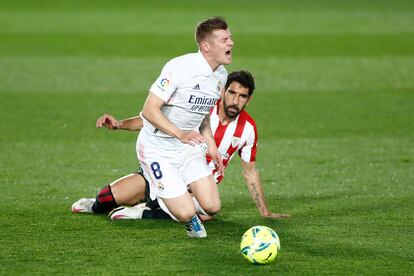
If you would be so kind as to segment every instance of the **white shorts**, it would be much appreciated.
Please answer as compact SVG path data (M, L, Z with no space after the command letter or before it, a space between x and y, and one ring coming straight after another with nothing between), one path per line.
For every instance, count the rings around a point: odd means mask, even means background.
M150 195L153 200L155 197L162 198L175 198L180 196L187 192L189 184L212 174L211 170L207 163L204 155L199 146L183 145L178 148L161 149L150 144L145 143L145 139L139 139L137 143L137 155L141 165L144 174L150 185Z

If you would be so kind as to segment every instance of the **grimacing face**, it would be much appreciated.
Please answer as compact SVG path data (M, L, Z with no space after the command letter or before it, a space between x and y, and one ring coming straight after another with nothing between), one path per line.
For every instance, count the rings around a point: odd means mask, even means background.
M229 86L223 93L222 98L224 110L226 116L232 119L237 117L245 108L250 100L249 91L247 87L242 86L239 82L233 81Z
M210 45L211 49L211 53L214 57L217 63L220 64L227 65L231 63L232 61L232 51L234 43L232 37L231 33L228 29L226 30L216 30L212 32L211 38L207 41Z

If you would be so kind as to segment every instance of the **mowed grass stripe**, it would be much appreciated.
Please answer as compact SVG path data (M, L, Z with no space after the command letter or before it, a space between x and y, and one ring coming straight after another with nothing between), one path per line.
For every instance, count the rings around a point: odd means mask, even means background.
M118 57L163 57L174 56L197 50L192 33L182 34L115 34L63 34L59 33L39 34L23 33L19 34L0 34L0 56L4 57L17 56L38 56L42 57L59 56ZM414 32L388 34L357 34L353 33L331 34L258 34L254 33L244 34L235 34L236 47L234 52L236 56L253 57L314 57L331 57L335 56L354 57L408 56L414 56ZM168 41L183 41L179 43L165 43Z
M414 86L414 59L411 57L397 57L389 56L376 58L372 57L320 57L304 58L300 57L296 58L275 57L251 58L235 58L233 64L229 67L229 71L233 70L246 69L251 71L255 75L258 91L278 92L283 93L288 92L321 91L342 92L346 93L361 90L397 90L412 89Z
M227 67L228 71L244 69L249 70L255 75L258 93L294 93L306 91L325 91L349 93L356 90L410 90L414 88L414 57L374 57L366 58L362 57L286 58L269 57L255 58L237 57L238 53L235 53L233 65ZM81 92L109 94L116 95L133 94L146 95L150 86L158 76L163 64L174 56L167 57L140 58L54 57L4 57L0 58L0 93L26 93L47 92L52 94Z
M227 10L231 10L235 7L233 1L224 2L219 0L211 0L208 5L201 3L194 3L190 0L177 0L173 4L168 0L160 0L153 2L139 2L132 0L125 0L120 3L109 0L91 0L86 3L80 0L70 1L57 1L45 0L40 4L28 0L16 2L2 2L0 5L2 9L11 11L16 10L28 10L32 11L43 10L48 10L73 11L78 12L84 10L92 10L127 11L132 9L130 8L156 9L165 11L186 10L190 7L196 10L201 8L210 9L215 9L219 8ZM404 11L414 9L413 2L402 0L396 0L391 2L387 0L380 0L376 1L374 6L370 1L364 1L352 0L345 2L338 0L315 0L311 2L306 0L288 1L259 0L253 3L248 0L240 0L236 3L243 9L261 10L266 13L266 8L271 7L283 10L315 10L328 11L333 9L337 9L355 12L361 10L373 10L388 11L386 10Z
M74 12L63 11L58 9L53 10L7 11L0 9L0 34L31 34L50 33L71 34L75 33L92 35L99 34L125 34L138 35L142 33L156 34L160 36L167 35L177 35L184 33L192 34L192 25L203 18L218 14L224 15L228 19L232 31L236 34L283 34L287 33L298 34L339 34L343 33L370 34L414 32L414 10L395 11L391 9L378 11L370 9L349 10L332 8L324 11L317 9L312 10L290 9L281 9L270 6L265 10L257 9L256 4L245 8L239 4L237 11L208 9L209 5L198 10L193 10L191 14L179 9L158 10L139 7L128 10L81 10Z
M134 8L138 8L151 10L172 11L181 11L186 10L190 7L196 10L203 8L208 10L211 9L215 10L218 9L230 10L234 9L234 2L231 1L225 2L218 0L211 0L208 5L201 3L195 3L189 0L178 0L173 4L167 0L160 0L153 2L139 2L132 0L125 0L120 3L109 0L91 0L86 3L80 0L70 1L57 1L45 0L40 4L28 0L16 2L4 2L0 3L1 8L8 11L16 11L28 10L32 11L47 10L69 11L78 12L84 10L125 11L129 11ZM269 7L282 10L303 10L328 11L334 9L345 10L351 12L356 12L362 10L387 11L398 11L400 12L414 9L413 2L402 0L396 0L391 2L387 0L380 0L376 1L374 6L370 1L364 1L352 0L345 2L338 0L331 1L329 0L315 0L311 2L306 0L290 1L286 1L260 0L253 3L248 0L240 0L236 2L242 10L246 9L250 9L254 11L259 10L266 12Z
M414 177L414 172L408 170L414 161L410 138L373 138L360 137L352 138L311 139L307 138L262 140L259 145L260 157L257 164L260 171L270 205L276 208L280 205L287 206L298 216L306 214L309 207L325 215L348 216L353 212L363 216L369 216L371 212L367 209L370 203L362 200L376 201L381 212L372 215L372 219L381 218L381 213L391 219L398 220L398 214L410 216L410 199L414 193L413 187L405 187ZM93 143L87 141L80 145L72 141L64 141L66 146L61 143L51 142L46 144L36 140L32 143L16 142L9 143L9 148L3 151L2 166L7 169L3 171L3 177L14 178L3 195L12 197L17 196L29 204L22 209L38 208L30 204L42 206L52 203L57 205L68 204L82 194L91 195L106 182L118 176L134 171L137 166L137 160L131 148L134 138L124 142L117 140L116 147L108 148L108 143L115 138L108 134L105 138ZM239 161L235 160L227 172L226 179L220 187L226 205L240 204L243 200L252 213L257 212L241 178ZM24 162L28 156L37 161L34 165ZM340 203L336 209L329 210L325 208L336 202ZM19 201L1 202L6 206L15 206ZM53 181L42 176L49 174L56 175ZM235 207L224 212L233 211L237 214L242 210ZM414 222L410 219L400 225L408 225ZM25 150L26 156L13 154ZM5 208L4 212L14 212L13 208ZM345 203L355 200L355 205ZM71 156L62 160L62 155ZM95 164L95 160L106 160ZM72 150L77 146L79 151ZM25 174L18 173L25 170ZM301 174L297 173L299 167ZM77 166L74 171L75 162Z
M414 90L409 90L400 92L363 90L344 93L320 92L308 92L289 94L276 94L269 92L268 93L257 90L251 104L247 109L257 121L261 141L285 138L294 139L305 138L362 137L413 137L414 123L411 116ZM107 133L103 130L97 131L94 126L95 119L106 111L121 119L138 114L142 107L146 94L136 95L119 95L115 93L111 96L88 92L81 93L61 94L38 93L32 94L1 94L0 114L4 122L0 127L2 133L1 141L24 141L28 139L35 141L52 139L58 141L97 140L106 139ZM131 134L124 132L116 132L115 136L118 141L125 140L131 141ZM15 122L27 122L37 130L27 129L27 123L15 124ZM12 124L14 132L8 131Z

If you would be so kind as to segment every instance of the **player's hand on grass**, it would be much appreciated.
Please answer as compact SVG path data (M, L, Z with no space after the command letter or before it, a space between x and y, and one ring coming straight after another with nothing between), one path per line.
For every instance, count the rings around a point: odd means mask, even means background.
M105 114L103 115L97 119L96 123L96 127L99 128L105 127L106 128L113 130L119 129L120 127L120 122L112 116L107 114Z
M275 219L286 218L292 217L288 214L277 213L273 213L269 211L265 212L260 215L265 218L271 218Z
M184 144L189 144L193 146L201 144L206 142L206 139L199 133L195 131L183 131L181 136L177 138Z

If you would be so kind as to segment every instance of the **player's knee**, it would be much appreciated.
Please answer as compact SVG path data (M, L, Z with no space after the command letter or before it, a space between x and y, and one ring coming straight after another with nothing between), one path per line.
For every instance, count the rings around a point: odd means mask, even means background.
M214 199L216 200L211 200L203 204L202 208L207 214L212 216L213 215L217 214L220 210L221 208L221 204L220 199Z

